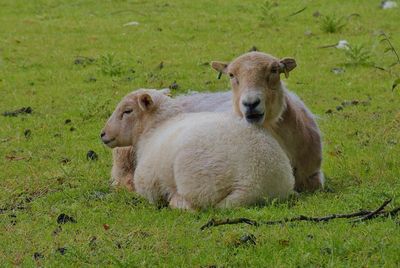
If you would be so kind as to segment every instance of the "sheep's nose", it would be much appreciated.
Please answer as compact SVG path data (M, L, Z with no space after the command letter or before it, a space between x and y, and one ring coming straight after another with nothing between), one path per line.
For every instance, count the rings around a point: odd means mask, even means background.
M102 138L107 134L104 132L105 131L101 132L100 137Z
M261 102L260 99L257 98L254 102L247 102L245 101L241 104L247 108L252 109L256 108L260 103Z

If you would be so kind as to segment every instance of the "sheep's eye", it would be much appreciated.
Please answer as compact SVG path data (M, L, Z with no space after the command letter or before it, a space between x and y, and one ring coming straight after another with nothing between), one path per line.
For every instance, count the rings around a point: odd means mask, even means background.
M271 73L276 73L274 74L278 73L278 67L272 67L271 69Z
M235 76L231 73L229 73L229 76L232 80L234 77Z
M133 112L133 110L131 109L127 110L126 109L123 113L123 116L125 114L129 114Z

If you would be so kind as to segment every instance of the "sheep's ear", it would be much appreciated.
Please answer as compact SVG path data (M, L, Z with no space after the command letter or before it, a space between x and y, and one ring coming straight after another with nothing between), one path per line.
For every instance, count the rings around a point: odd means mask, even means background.
M294 69L297 65L295 59L291 58L284 58L280 60L280 71L281 73L285 73L285 77L288 78L289 76L289 72Z
M144 93L139 96L138 101L139 106L143 111L147 111L151 109L154 106L154 102L151 96L147 93Z
M222 74L226 74L227 72L227 68L229 63L217 61L212 61L211 64L212 68L216 70L218 72L219 72L218 78L219 80Z
M171 97L171 90L168 88L162 88L164 89L160 89L160 92L167 96Z

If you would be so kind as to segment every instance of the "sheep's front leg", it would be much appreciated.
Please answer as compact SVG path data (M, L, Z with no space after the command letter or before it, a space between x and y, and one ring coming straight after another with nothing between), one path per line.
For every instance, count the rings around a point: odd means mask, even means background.
M178 193L174 193L171 197L169 202L169 206L172 208L187 210L193 210L193 208L191 204L187 201L180 195Z
M319 189L323 189L324 183L324 176L321 170L316 172L308 176L302 176L299 174L295 174L295 179L296 177L295 184L295 190L298 192L314 192Z
M231 192L224 198L219 202L216 205L217 208L232 208L244 206L253 205L261 201L261 200L257 202L254 198L251 197L251 193L247 192L249 191L242 190L236 189L238 190L234 190Z
M118 147L113 150L113 165L111 173L111 185L114 187L124 187L131 191L135 191L134 184L133 175L135 170L136 164L135 149L131 146L127 147Z

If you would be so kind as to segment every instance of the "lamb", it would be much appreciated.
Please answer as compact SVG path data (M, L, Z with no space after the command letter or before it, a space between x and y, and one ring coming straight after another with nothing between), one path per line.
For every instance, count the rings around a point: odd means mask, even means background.
M292 165L296 181L295 186L295 191L314 191L323 187L324 177L321 171L322 151L321 135L313 114L309 111L301 100L293 93L288 90L280 79L280 74L284 73L287 78L290 71L296 67L296 61L291 58L278 59L268 54L257 52L249 52L228 63L222 62L212 62L212 67L219 72L229 75L233 93L233 105L235 113L251 123L261 125L270 130L288 155Z
M215 112L230 111L232 108L232 95L230 91L226 92L208 93L194 93L186 95L177 96L176 101L181 107L183 112L187 113L198 112ZM117 147L112 150L113 162L111 173L111 185L114 187L119 187L126 188L130 191L134 191L133 176L136 164L136 158L135 156L136 148L130 146L125 147ZM169 94L169 89L163 89L164 94Z
M137 192L154 204L168 204L172 207L183 209L202 209L211 207L228 208L261 204L272 198L284 199L293 192L294 180L289 160L277 142L267 130L237 117L230 113L184 113L180 102L170 98L160 91L141 89L127 95L119 104L111 116L101 134L103 142L112 149L118 146L133 146L136 150L137 164L134 176L134 185Z

